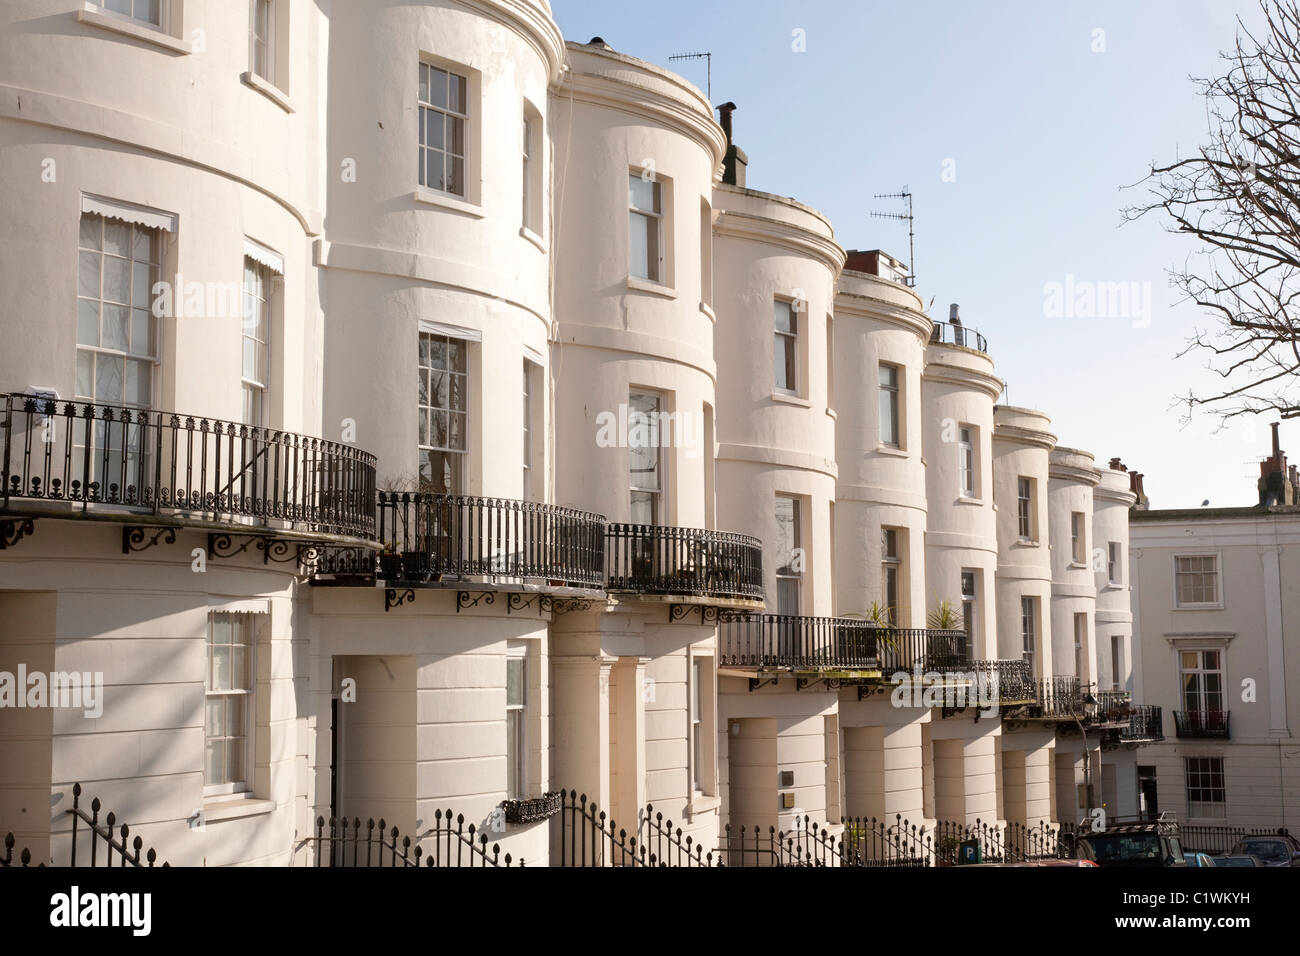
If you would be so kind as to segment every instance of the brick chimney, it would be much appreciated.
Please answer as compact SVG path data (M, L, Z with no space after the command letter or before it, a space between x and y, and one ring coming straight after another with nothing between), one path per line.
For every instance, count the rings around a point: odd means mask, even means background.
M879 249L874 250L847 250L845 269L876 276L905 284L908 270L900 260Z
M1134 470L1128 471L1130 485L1130 489L1135 495L1137 500L1132 507L1132 510L1149 510L1149 500L1145 493L1143 483L1144 475Z
M726 140L726 150L724 156L723 183L744 188L746 182L747 154L734 144L732 113L738 108L734 102L729 101L717 107Z
M1273 422L1271 426L1271 455L1260 463L1260 476L1257 483L1260 505L1270 507L1295 505L1300 498L1300 490L1296 483L1296 466L1288 466L1285 454L1280 448L1279 428L1281 422Z

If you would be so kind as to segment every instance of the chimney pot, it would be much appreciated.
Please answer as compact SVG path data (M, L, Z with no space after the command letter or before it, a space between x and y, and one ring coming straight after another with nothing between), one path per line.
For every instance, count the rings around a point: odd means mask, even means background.
M959 304L957 303L950 304L949 317L949 322L955 324L960 324L959 311Z

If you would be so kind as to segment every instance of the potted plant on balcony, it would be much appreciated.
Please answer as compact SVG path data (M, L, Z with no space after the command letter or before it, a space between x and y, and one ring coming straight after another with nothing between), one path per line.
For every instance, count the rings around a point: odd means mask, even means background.
M928 627L934 630L947 631L962 631L965 626L962 613L952 601L945 599L938 601L935 607L927 616ZM959 656L953 648L947 652L936 655L931 654L927 639L926 667L933 665L946 666L954 658ZM932 662L928 659L937 656L942 660Z

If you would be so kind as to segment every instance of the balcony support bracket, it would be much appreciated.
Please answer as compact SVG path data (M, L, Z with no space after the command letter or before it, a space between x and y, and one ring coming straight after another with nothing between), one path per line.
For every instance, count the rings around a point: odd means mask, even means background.
M316 546L299 543L268 535L239 535L222 532L208 534L208 556L216 558L228 558L247 551L252 545L262 552L264 565L273 562L282 564L295 563L301 571L305 572L315 565L320 553ZM174 541L174 535L168 542Z
M464 608L474 607L481 603L491 605L495 603L495 593L491 591L480 591L476 592L466 591L457 591L457 614Z
M748 678L749 692L753 692L769 684L776 686L778 684L778 680L775 676L765 680L758 678Z
M838 690L840 686L841 682L840 678L836 678L824 677L824 678L800 676L796 678L796 690L802 690L813 684L824 682L827 690Z
M11 547L24 537L34 533L34 519L30 518L0 519L0 550Z
M168 544L174 544L176 540L176 528L169 527L153 528L145 526L131 525L124 525L122 529L122 553L140 552L157 545L162 541Z
M697 612L700 624L716 624L719 619L719 607L708 605L682 604L670 604L669 609L669 619L671 624L683 620L693 612Z
M857 699L861 701L865 700L877 693L885 693L889 691L892 685L861 682L857 686Z
M388 588L385 592L385 613L396 607L401 606L409 601L413 603L415 598L415 590L410 588L402 589Z

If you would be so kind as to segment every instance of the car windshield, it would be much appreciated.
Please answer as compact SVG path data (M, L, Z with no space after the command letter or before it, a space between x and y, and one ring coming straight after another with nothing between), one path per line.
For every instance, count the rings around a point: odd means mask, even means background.
M1083 841L1091 846L1093 859L1100 863L1142 860L1161 860L1161 847L1158 835L1153 833L1137 833L1135 834L1105 834L1092 836Z
M1266 861L1287 861L1289 857L1284 843L1279 840L1249 840L1243 842L1239 848L1242 853L1257 856Z
M1213 858L1217 866L1238 867L1253 867L1254 863L1249 856L1229 856Z

